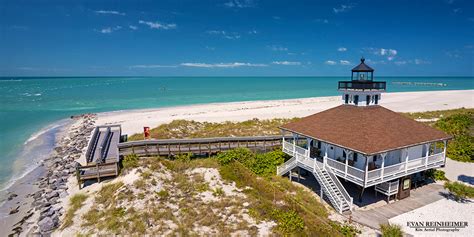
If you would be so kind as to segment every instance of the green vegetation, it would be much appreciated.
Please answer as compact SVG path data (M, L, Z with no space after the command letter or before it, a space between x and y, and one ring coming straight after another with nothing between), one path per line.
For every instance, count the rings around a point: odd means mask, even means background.
M431 169L426 172L427 177L434 179L433 180L445 181L449 180L445 177L445 172L441 170Z
M425 122L429 125L444 131L453 136L453 139L448 143L447 152L448 157L454 160L465 162L474 162L474 109L468 109L463 108L451 110L435 111L413 113L405 113L406 116L415 119L439 119L436 121Z
M469 198L474 198L474 187L469 186L459 182L446 182L444 186L445 188L449 190L452 195L454 196L457 201L461 201L466 199Z
M101 204L107 207L113 204L113 197L120 188L124 185L123 182L118 182L116 183L108 184L103 186L101 190L98 192L95 198L95 202L99 204Z
M192 138L215 137L242 136L271 135L279 135L280 131L278 127L289 122L296 120L297 119L281 119L277 118L275 119L263 120L255 119L239 122L231 122L229 121L220 123L200 122L184 120L175 120L170 123L161 125L150 130L151 137L157 139L182 138ZM130 141L143 139L143 133L131 135L128 139Z
M63 229L72 225L73 223L73 219L77 210L81 208L88 197L87 195L80 193L78 194L76 194L70 198L70 202L68 211L66 213L61 229Z
M342 235L327 217L327 213L323 205L315 198L314 194L310 193L302 188L294 185L286 179L281 177L273 176L265 178L261 178L238 161L221 166L220 173L223 179L235 182L237 186L242 188L248 187L244 192L251 201L249 214L258 220L274 220L278 225L275 231L283 235L334 236Z
M448 157L452 159L464 162L474 162L474 120L474 111L468 111L464 113L455 114L441 119L435 123L435 127L436 127L446 132L454 137L454 139L448 143L447 152Z
M382 233L382 237L402 237L403 235L403 233L400 226L399 225L389 224L381 224L380 227Z
M139 158L138 155L134 154L129 154L131 155L127 155L123 158L122 163L123 169L129 169L138 167L139 162Z
M471 109L462 108L458 109L445 110L431 111L421 112L405 113L401 113L404 115L410 118L415 119L426 119L443 118L448 117L452 115L466 113L470 113L474 112L474 109Z
M237 161L258 175L267 177L275 174L277 166L282 164L285 160L289 159L289 156L280 150L276 150L271 152L260 154L256 154L252 152L246 148L239 148L218 154L217 159L221 165L226 165L232 162Z
M332 223L332 224L334 228L335 228L344 236L348 237L357 236L357 235L363 233L355 227L351 225L347 224L345 224L341 225L335 222Z

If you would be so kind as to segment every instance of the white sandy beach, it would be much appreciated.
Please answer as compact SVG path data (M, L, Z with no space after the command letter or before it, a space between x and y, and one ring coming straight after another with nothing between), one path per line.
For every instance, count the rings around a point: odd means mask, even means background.
M98 125L112 124L121 124L122 128L122 133L131 134L142 132L144 126L155 127L161 124L170 122L177 119L214 122L231 121L242 121L254 118L262 119L281 118L303 117L315 113L340 105L342 101L340 96L333 96L331 97L320 97L282 100L255 101L224 103L218 103L198 105L153 109L110 112L99 114L97 122ZM474 90L458 90L454 91L437 91L417 92L383 93L380 105L398 112L415 112L441 110L453 109L462 107L469 108L474 108Z

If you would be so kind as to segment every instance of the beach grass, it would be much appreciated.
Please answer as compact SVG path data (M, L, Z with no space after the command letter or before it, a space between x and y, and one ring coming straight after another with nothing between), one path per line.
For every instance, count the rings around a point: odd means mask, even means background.
M150 134L152 138L159 139L199 138L212 137L226 137L249 136L277 135L281 134L278 127L289 122L296 120L296 118L290 119L277 118L265 120L255 119L240 122L232 122L228 121L219 123L190 121L188 120L175 120L170 123L164 124L150 130ZM144 139L143 134L133 134L127 139L131 141Z
M135 175L136 180L128 184L117 182L106 185L96 193L92 207L83 217L82 227L87 231L122 235L135 234L145 235L151 233L163 235L198 235L203 233L223 235L259 235L259 223L273 223L269 228L271 234L288 236L292 235L355 236L356 229L345 227L328 219L328 211L314 193L294 184L286 179L263 171L284 160L272 151L266 159L251 160L259 155L238 149L229 153L233 158L223 162L217 157L195 159L191 156L171 160L157 157L140 158L138 167L121 176ZM259 169L252 170L248 168L258 162L267 164L258 164ZM247 158L238 158L243 153Z
M402 237L403 235L403 233L400 226L399 225L387 224L381 224L380 227L382 234L383 237Z
M67 212L63 221L63 226L62 224L61 229L67 228L73 224L73 219L75 216L76 211L80 209L81 208L88 197L87 195L82 193L77 193L79 194L76 194L70 198L70 206Z

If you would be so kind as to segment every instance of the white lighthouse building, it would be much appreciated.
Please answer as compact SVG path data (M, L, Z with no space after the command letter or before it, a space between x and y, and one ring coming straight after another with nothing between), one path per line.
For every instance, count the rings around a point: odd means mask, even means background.
M411 187L411 175L430 169L444 166L446 157L446 149L447 141L452 138L443 132L403 116L379 105L382 100L382 94L386 89L386 82L373 80L374 69L365 64L365 60L361 58L361 63L352 70L352 76L350 81L340 81L337 88L341 93L342 105L309 116L288 124L281 126L283 137L283 151L293 157L277 168L277 174L282 175L290 173L295 169L304 169L313 174L321 188L321 195L325 196L337 211L342 212L352 210L353 198L361 199L365 188L374 187L377 192L400 199L409 195ZM341 179L360 186L361 192L355 197L349 194L341 183ZM285 139L289 133L293 139Z

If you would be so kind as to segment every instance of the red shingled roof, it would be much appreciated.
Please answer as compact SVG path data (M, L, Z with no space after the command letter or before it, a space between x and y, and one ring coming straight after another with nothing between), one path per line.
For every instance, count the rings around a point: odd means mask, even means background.
M371 155L387 151L429 142L449 139L452 137L445 133L429 126L413 120L381 106L372 106L362 107L350 105L341 105L322 112L311 115L302 119L282 126L282 129L294 132L309 137L353 150L367 155Z

